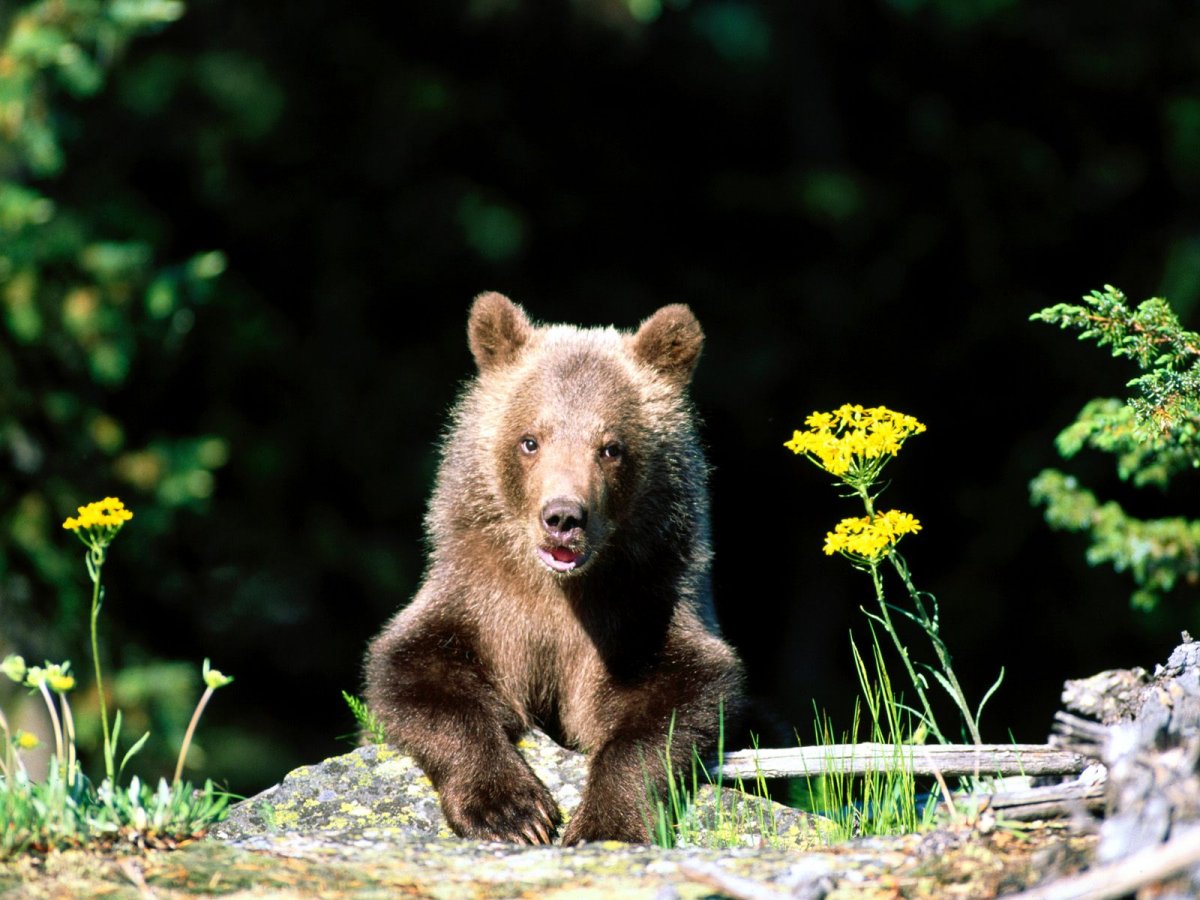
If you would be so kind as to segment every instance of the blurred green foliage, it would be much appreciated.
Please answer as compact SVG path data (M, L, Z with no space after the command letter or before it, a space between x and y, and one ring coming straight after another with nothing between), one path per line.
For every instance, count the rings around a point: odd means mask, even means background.
M0 647L38 657L59 654L82 658L88 591L77 544L62 531L62 520L88 499L117 493L130 498L146 542L170 528L176 510L202 507L213 493L213 474L228 458L228 443L220 436L191 434L137 420L137 377L175 357L226 264L222 253L209 250L174 264L163 262L158 235L121 211L128 198L106 195L60 197L61 177L71 164L71 142L128 138L120 135L80 135L77 103L101 99L110 72L135 37L152 32L181 17L183 4L164 0L41 0L0 12L0 304L0 454L8 474L0 482L0 639ZM155 695L186 721L195 684L154 675ZM152 667L127 671L117 688L143 716L155 714L133 689L138 673L159 671ZM85 742L89 732L86 711L81 720Z
M1084 298L1084 305L1059 304L1036 313L1032 319L1079 330L1079 338L1110 346L1113 356L1131 358L1144 373L1128 383L1135 393L1125 402L1109 397L1089 401L1072 425L1062 431L1055 442L1060 454L1069 460L1087 446L1116 456L1119 477L1138 486L1152 485L1165 489L1173 476L1200 468L1200 335L1184 329L1166 301L1156 297L1131 308L1122 292L1108 285ZM1130 514L1116 501L1101 502L1074 477L1047 468L1030 483L1034 503L1045 507L1045 518L1052 527L1086 533L1090 542L1086 555L1090 564L1110 563L1117 571L1128 571L1138 586L1130 600L1135 607L1150 611L1181 577L1191 584L1200 583L1200 521L1178 517L1144 520Z

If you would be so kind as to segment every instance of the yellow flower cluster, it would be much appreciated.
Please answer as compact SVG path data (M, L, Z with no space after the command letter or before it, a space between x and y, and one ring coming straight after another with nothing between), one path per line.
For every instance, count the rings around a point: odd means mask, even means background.
M74 688L76 679L69 673L69 661L61 664L53 664L47 663L45 667L33 666L28 668L24 682L26 686L36 688L44 683L52 690L59 693L63 693Z
M133 513L125 507L122 501L113 497L108 497L100 501L91 503L78 508L78 516L66 518L62 528L75 531L93 528L118 528L133 517Z
M824 551L828 556L838 552L866 560L874 560L884 555L906 534L916 533L921 530L921 523L910 514L895 509L869 516L843 519L826 537Z
M796 454L803 453L833 475L840 476L869 460L877 460L897 454L907 437L926 431L926 426L911 416L881 407L864 408L860 405L846 404L831 412L813 412L805 421L808 431L795 431L792 439L784 444Z

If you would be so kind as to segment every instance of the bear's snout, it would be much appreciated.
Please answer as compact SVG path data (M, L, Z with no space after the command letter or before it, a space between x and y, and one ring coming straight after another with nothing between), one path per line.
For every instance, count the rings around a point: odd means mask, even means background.
M549 501L543 506L541 518L543 528L552 539L558 543L565 545L579 538L586 528L588 512L581 502L560 496Z
M542 529L546 536L546 542L537 548L537 554L543 563L555 573L562 574L577 572L590 558L590 541L586 530L589 518L588 508L579 500L564 495L548 501L543 505L540 518Z

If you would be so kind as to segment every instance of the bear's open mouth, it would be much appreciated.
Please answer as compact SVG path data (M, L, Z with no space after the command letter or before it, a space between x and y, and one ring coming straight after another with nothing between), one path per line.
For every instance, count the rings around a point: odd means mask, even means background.
M538 554L543 563L553 571L563 573L572 571L581 565L585 559L585 554L575 551L565 546L538 547Z

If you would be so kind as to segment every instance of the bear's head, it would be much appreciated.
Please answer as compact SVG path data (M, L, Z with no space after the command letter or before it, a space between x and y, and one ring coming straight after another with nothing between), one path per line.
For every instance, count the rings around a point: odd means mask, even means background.
M477 431L475 452L491 457L484 476L504 511L499 516L516 552L561 578L584 573L607 545L619 538L634 555L672 528L694 498L669 496L680 483L688 488L695 479L679 470L698 452L685 392L703 346L704 334L689 308L679 304L662 307L631 334L607 328L534 325L520 307L499 293L478 295L469 315L468 341L479 370L480 415L488 421Z

